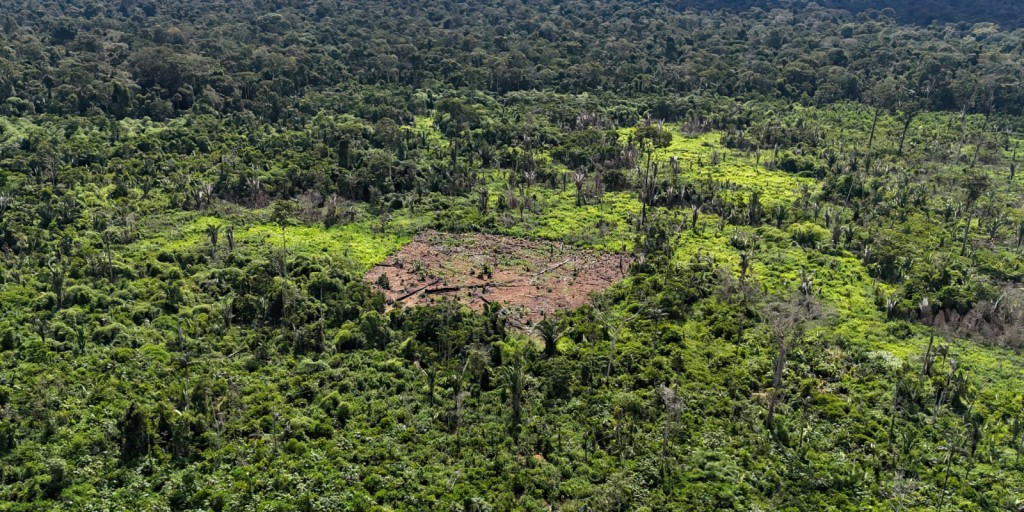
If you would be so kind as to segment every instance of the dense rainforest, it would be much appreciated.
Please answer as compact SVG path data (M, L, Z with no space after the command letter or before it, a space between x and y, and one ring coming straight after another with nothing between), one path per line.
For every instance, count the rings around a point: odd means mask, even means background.
M928 1L328 0L0 0L0 510L580 510L1024 510L1024 96L1024 6L1011 2Z
M753 8L769 10L774 8L803 9L814 6L860 13L875 11L885 16L894 18L902 22L927 26L933 23L993 23L1010 30L1020 28L1024 20L1024 9L1018 2L1002 0L817 0L675 0L667 4L678 9L690 8L700 10L725 10L740 11Z

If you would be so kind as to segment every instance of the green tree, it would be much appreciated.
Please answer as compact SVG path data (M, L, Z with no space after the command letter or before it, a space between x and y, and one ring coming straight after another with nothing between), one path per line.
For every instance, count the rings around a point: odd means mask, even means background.
M118 425L120 433L119 442L121 450L121 462L130 463L149 454L151 446L151 438L149 420L144 410L136 403L132 401Z

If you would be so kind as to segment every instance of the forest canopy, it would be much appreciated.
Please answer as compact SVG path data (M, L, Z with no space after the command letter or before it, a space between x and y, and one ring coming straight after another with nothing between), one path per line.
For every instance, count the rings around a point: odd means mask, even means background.
M1013 2L500 0L229 1L225 0L1 0L0 56L0 509L37 510L1022 510L1024 491L1024 159L1024 8Z

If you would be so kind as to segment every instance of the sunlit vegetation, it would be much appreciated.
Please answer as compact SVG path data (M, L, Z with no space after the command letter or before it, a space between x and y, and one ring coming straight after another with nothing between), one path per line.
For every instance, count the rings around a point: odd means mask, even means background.
M0 508L7 510L1020 510L1024 503L1024 170L1022 59L1021 7L884 0L872 11L852 2L794 3L767 10L735 2L435 2L104 2L11 0L0 13L0 426ZM522 313L484 290L503 272L514 272L521 304L544 304L543 314ZM549 313L560 288L574 285L572 307ZM430 286L431 300L403 302L419 285Z

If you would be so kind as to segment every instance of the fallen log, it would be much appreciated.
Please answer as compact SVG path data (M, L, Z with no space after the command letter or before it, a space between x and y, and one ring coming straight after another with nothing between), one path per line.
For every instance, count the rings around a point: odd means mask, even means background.
M531 283L535 281L539 277L547 273L558 269L567 264L575 259L574 257L571 257L558 264L541 271L535 274L531 278Z
M517 284L513 281L505 281L503 282L493 282L473 284L464 285L446 286L424 290L424 294L436 294L478 289L529 286L525 284Z
M395 299L394 298L394 302L400 302L423 291L431 286L435 285L441 281L441 279L437 279L423 286L405 294Z

